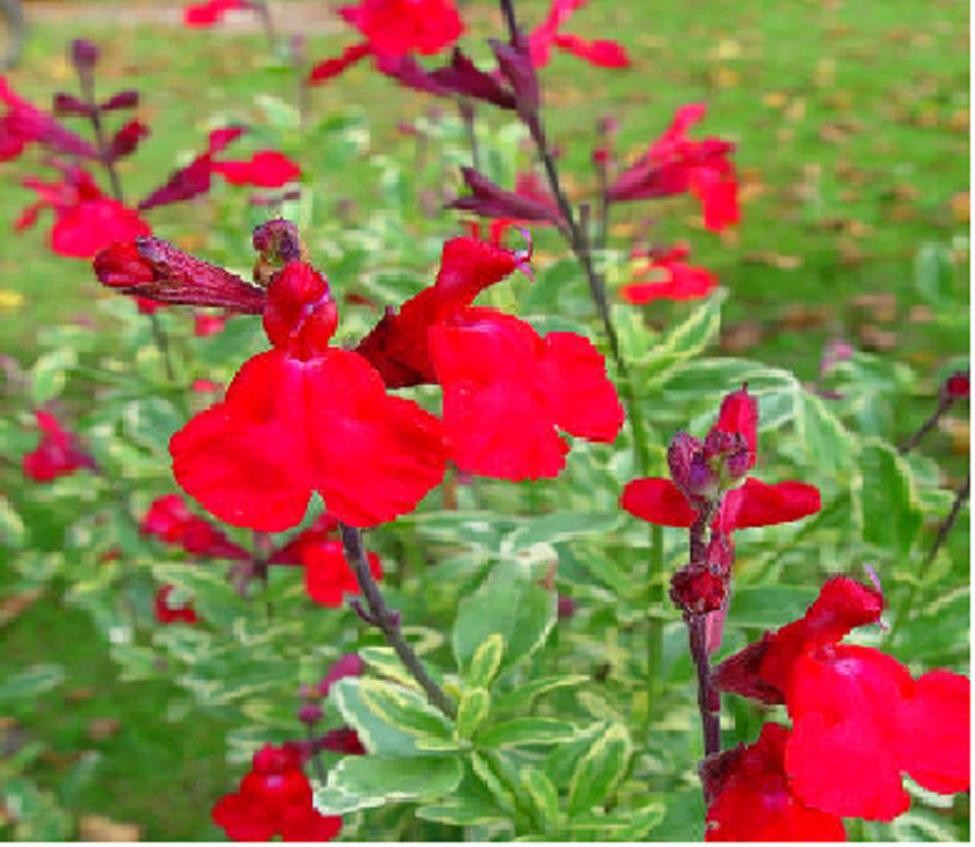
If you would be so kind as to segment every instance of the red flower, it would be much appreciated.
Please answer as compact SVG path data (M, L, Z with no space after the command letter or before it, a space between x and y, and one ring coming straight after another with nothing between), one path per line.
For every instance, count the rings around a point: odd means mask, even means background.
M702 205L705 226L710 230L719 231L738 222L739 212L737 195L738 187L734 166L728 157L734 149L733 143L711 137L697 142L686 137L688 128L702 119L707 111L703 104L690 104L677 110L672 124L637 162L621 174L608 193L609 200L619 202L661 197L690 191Z
M69 475L81 468L95 469L94 460L79 448L75 436L63 429L55 417L49 412L35 411L35 419L42 433L38 446L31 452L23 456L22 464L24 475L36 482L47 483L59 477Z
M724 752L704 765L704 777L708 803L706 841L752 841L775 842L820 841L846 841L846 833L840 817L807 806L792 790L785 766L786 748L790 732L779 724L765 723L757 742Z
M411 401L387 396L380 374L359 354L328 346L337 324L337 311L324 278L305 263L291 262L271 280L263 323L273 349L245 362L227 391L226 399L196 416L170 440L173 471L181 487L226 523L267 531L282 531L302 521L312 491L319 491L331 515L353 526L372 526L413 510L420 499L442 479L445 460L440 422Z
M150 228L139 216L136 211L113 199L104 196L88 172L74 168L67 168L62 181L46 182L33 178L24 179L23 184L37 193L40 199L25 210L15 225L18 230L35 225L39 212L46 208L53 209L55 221L50 232L50 243L53 251L67 257L90 259L100 251L117 242L130 240L150 233Z
M333 664L324 678L318 683L317 690L319 696L324 697L328 696L333 685L340 680L347 677L359 677L365 672L365 663L358 654L353 653L344 655Z
M19 157L27 146L35 143L48 147L54 152L90 159L98 159L98 152L91 144L65 127L53 117L22 98L12 89L4 76L0 75L0 101L7 109L0 119L0 161L5 161Z
M722 478L740 478L755 464L758 414L754 398L743 389L727 395L722 404L718 420L703 445L692 437L682 434L688 441L687 455L680 467L673 465L674 446L671 453L674 481L663 478L644 478L628 482L621 498L622 507L638 518L663 526L690 527L698 515L699 503L695 501L707 492L716 493ZM769 485L754 478L746 478L743 485L725 492L715 523L720 532L727 533L733 530L791 522L820 511L821 499L818 489L805 483L789 481ZM728 448L721 435L740 438L744 449Z
M243 561L248 561L251 557L247 551L231 541L208 521L191 513L180 495L172 494L156 498L140 523L140 532L156 537L167 544L180 547L192 555L207 558L220 558Z
M397 59L414 54L431 55L442 51L455 42L463 32L464 27L452 0L360 0L359 4L340 7L340 15L351 25L360 31L366 42L348 47L338 59L329 59L317 64L309 75L308 81L312 84L321 83L336 76L356 62L370 54L379 59Z
M338 523L335 518L325 512L307 529L301 531L294 536L284 545L273 553L270 559L270 564L295 565L304 566L303 552L307 546L320 544L335 539Z
M485 308L467 308L454 317L433 327L429 337L435 372L444 392L443 419L451 456L461 470L491 477L518 480L557 476L564 466L569 446L556 430L595 441L612 443L623 423L624 414L612 383L606 378L604 359L588 340L572 333L556 332L540 337L528 322Z
M355 349L380 372L389 388L397 388L437 381L429 352L428 332L434 325L471 304L481 291L503 279L515 270L525 266L529 256L472 238L456 237L444 243L440 267L435 283L404 303L398 312L388 312Z
M278 188L300 177L301 171L297 164L280 152L264 150L253 154L250 160L213 162L212 171L220 174L232 185L250 185L262 188Z
M173 585L164 585L157 590L154 600L154 612L156 620L163 624L181 623L194 624L200 620L191 604L187 604L179 607L174 607L170 605L169 597L174 589Z
M949 376L945 382L942 390L946 396L954 400L968 398L970 395L970 374L966 371L958 371Z
M576 35L561 33L560 29L577 10L586 4L587 0L553 0L549 13L545 21L529 34L529 46L532 63L536 68L542 68L548 64L552 47L565 51L595 66L609 68L624 68L630 65L629 57L624 47L616 42L608 40L587 40Z
M345 755L366 755L367 752L356 730L347 726L327 731L321 739L318 745L322 749Z
M715 275L706 269L690 265L683 261L689 256L690 250L686 244L680 244L668 250L635 255L634 258L643 258L648 263L634 272L635 281L620 287L620 296L628 303L640 305L661 299L678 300L688 300L706 297L717 287L718 281Z
M353 572L346 561L341 541L327 541L322 543L306 545L302 552L303 561L305 568L305 586L308 594L315 603L331 608L341 607L346 594L356 595L360 593L359 585ZM368 560L371 573L379 581L382 577L383 573L379 557L374 553L368 553Z
M835 815L890 820L907 810L910 799L902 787L901 774L906 771L923 787L942 794L963 791L969 787L969 682L965 677L945 671L932 671L915 680L904 666L876 649L838 644L853 627L879 620L884 601L879 592L842 576L826 582L817 600L800 620L770 634L724 661L714 672L717 687L771 703L785 703L794 726L786 751L786 767L794 792L808 805Z
M219 23L228 12L240 10L246 10L252 8L250 3L245 0L208 0L208 2L190 4L184 7L183 14L184 23L187 27L196 28L207 28Z
M334 839L341 832L342 818L321 815L313 808L311 785L301 769L301 756L297 750L287 746L278 748L266 745L254 755L251 771L241 780L238 792L226 795L215 804L211 813L214 822L224 830L229 838L240 841L267 841L278 835L287 841L326 841Z

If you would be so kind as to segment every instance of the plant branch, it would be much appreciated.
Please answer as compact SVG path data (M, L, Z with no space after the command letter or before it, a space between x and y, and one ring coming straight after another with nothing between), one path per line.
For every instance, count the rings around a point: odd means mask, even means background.
M899 453L902 455L906 454L918 446L925 436L937 425L940 420L954 404L955 398L947 394L943 394L939 399L938 406L932 414L921 426L899 449Z
M402 634L399 614L389 609L371 573L363 544L361 530L340 522L339 527L346 558L355 574L369 611L369 622L380 629L404 666L424 691L429 701L447 717L453 719L456 714L456 707L436 682L432 679L419 658Z
M457 102L460 116L464 125L471 154L474 169L480 171L481 159L479 145L476 132L475 117L475 112L473 104L466 98L460 97Z

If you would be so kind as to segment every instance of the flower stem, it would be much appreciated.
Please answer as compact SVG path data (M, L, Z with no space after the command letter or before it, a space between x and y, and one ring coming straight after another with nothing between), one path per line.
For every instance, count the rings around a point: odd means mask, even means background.
M452 719L456 716L456 707L436 682L432 679L419 658L402 634L399 614L389 609L371 573L364 548L361 530L340 522L339 527L346 559L353 569L369 610L370 622L381 630L387 641L393 648L403 665L420 686L430 702L446 716Z
M471 154L474 169L480 171L481 163L480 151L476 131L474 105L466 98L462 97L457 100L459 113L464 125Z
M921 426L899 449L899 453L903 455L906 454L918 446L925 436L937 425L940 420L954 404L954 398L944 393L939 399L938 405L932 414Z

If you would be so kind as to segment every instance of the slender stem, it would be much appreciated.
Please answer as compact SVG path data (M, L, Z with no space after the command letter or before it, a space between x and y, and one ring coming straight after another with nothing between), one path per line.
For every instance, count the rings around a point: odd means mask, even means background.
M316 778L324 786L327 782L327 775L322 761L320 757L320 752L317 748L316 741L317 741L314 730L313 725L309 723L306 727L309 746L309 757L312 763Z
M690 650L697 671L698 683L698 702L701 718L705 757L720 752L720 695L711 683L709 658L706 647L706 615L692 615L687 620Z
M154 340L162 358L165 372L169 381L175 382L175 374L171 358L168 337L157 314L153 313L148 315L150 321L151 329Z
M464 125L471 153L473 169L480 171L481 161L478 139L477 138L475 122L475 112L473 104L467 98L461 97L458 100L458 110Z
M277 38L276 30L270 8L267 0L253 0L253 7L257 12L261 20L269 45L272 49L275 47Z
M900 454L905 454L916 448L923 439L938 423L947 411L951 408L954 403L954 398L946 394L941 396L937 407L932 414L921 426L899 449Z
M971 475L970 472L957 490L951 509L946 517L939 526L935 539L917 573L917 578L911 585L908 591L899 604L895 612L895 620L900 621L907 610L913 607L919 585L924 583L929 569L940 550L946 542L963 506L969 500L971 485Z
M517 24L513 4L513 0L500 0L501 9L504 16L506 26L513 40L517 29Z
M429 701L451 720L456 715L456 708L440 687L430 676L419 658L402 634L398 614L388 608L370 570L359 529L340 523L339 526L346 558L355 573L357 580L370 612L371 622L381 630L405 667L424 691Z

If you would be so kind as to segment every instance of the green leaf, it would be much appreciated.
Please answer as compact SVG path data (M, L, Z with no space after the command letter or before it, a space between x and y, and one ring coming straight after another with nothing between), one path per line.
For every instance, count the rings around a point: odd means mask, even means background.
M477 647L472 658L465 679L471 686L489 687L499 671L504 652L504 637L499 633L491 633L486 640Z
M23 520L7 498L0 494L0 544L12 548L23 548L26 536L25 526Z
M346 678L336 683L330 694L346 721L356 729L363 744L369 752L377 756L417 756L456 748L451 724L418 693L388 682L363 678Z
M461 695L456 722L458 735L462 738L467 739L471 738L490 712L490 695L485 688L479 687L464 690Z
M566 829L572 840L601 840L635 842L641 842L650 831L659 826L665 815L665 806L661 803L655 802L635 809L622 809L611 814L586 814L573 819Z
M147 397L127 404L122 415L123 425L126 436L138 444L155 452L164 453L168 450L169 439L185 423L185 419L171 402L159 397Z
M720 290L692 312L689 316L671 330L659 343L634 362L634 372L644 386L656 384L666 378L677 366L701 353L718 336L721 320L721 307L726 295L725 290Z
M519 775L521 785L544 824L547 830L556 827L559 822L559 798L557 788L543 771L537 768L527 767L521 770Z
M519 685L513 690L495 698L494 709L495 714L510 711L516 711L523 712L529 709L536 698L550 691L560 688L574 686L590 681L590 676L578 675L573 675L545 677Z
M618 510L612 513L584 512L558 512L545 515L528 521L509 534L502 543L502 555L510 555L539 543L553 544L569 539L592 534L603 536L613 533L622 519L622 513Z
M62 348L53 350L40 356L35 362L30 371L30 393L32 401L35 406L41 406L60 394L63 390L67 381L67 372L77 365L77 353L71 348Z
M818 590L812 586L763 585L737 586L732 597L728 620L732 625L765 629L778 628L787 622L801 617L817 596Z
M395 650L390 647L367 647L359 649L358 653L365 663L372 668L380 675L393 680L402 685L419 690L418 685L415 680L404 667L397 656Z
M625 725L617 723L608 725L605 731L598 735L592 746L578 761L569 784L568 810L571 817L586 811L597 805L603 805L615 790L625 774L632 751L632 744Z
M60 685L65 679L64 669L59 665L51 663L38 663L9 676L0 683L0 702L28 699L32 700L41 694Z
M802 442L810 461L815 464L822 474L832 477L838 477L841 471L851 468L855 460L856 443L854 438L833 412L828 409L821 398L808 392L802 392L799 396L796 422L798 435Z
M868 439L863 442L859 455L859 468L862 476L857 492L863 524L863 539L869 543L888 550L894 556L903 556L909 553L922 525L922 514L908 464L891 445L877 439Z
M501 562L494 567L486 580L474 593L460 604L452 638L455 657L464 676L470 672L474 655L479 647L494 634L500 634L507 646L501 662L501 670L507 670L537 650L544 642L556 619L556 594L535 584L529 571L514 562Z
M451 794L457 787L463 775L463 767L460 758L443 756L405 757L349 756L342 759L329 775L327 787L316 789L315 804L322 813L339 815L360 809L371 808L397 802L429 802Z
M929 242L922 245L914 257L914 280L916 289L923 299L933 306L944 306L952 300L954 295L954 272L950 246L942 244Z
M574 739L579 733L578 727L568 722L544 717L522 717L496 724L481 731L475 738L478 748L499 748L515 746L550 745Z

